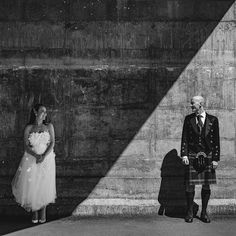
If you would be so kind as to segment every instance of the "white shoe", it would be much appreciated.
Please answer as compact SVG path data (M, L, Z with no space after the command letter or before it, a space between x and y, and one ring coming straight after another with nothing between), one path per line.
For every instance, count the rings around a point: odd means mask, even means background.
M33 219L32 219L32 223L35 224L37 224L39 222L36 218L35 220Z
M42 224L46 222L46 219L39 219L39 221L38 222Z

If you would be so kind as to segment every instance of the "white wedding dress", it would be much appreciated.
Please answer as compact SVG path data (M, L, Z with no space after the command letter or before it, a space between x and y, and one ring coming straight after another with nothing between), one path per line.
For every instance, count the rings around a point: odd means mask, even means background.
M26 152L25 152L15 175L12 182L12 191L16 201L18 203L24 208L28 211L36 211L50 203L54 203L56 198L56 185L55 181L56 177L55 170L55 154L53 150L45 157L44 162L36 164L36 161L35 157ZM38 154L43 154L47 148L47 147L50 142L50 137L49 132L45 131L43 132L34 132L29 135L29 141L32 146L33 151Z

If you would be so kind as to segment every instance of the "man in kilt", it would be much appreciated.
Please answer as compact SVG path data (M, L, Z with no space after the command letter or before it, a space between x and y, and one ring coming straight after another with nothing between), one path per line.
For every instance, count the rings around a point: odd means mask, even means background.
M193 203L195 192L195 185L202 185L201 193L202 203L202 209L200 219L206 223L210 223L210 219L207 213L207 207L211 192L210 185L212 184L216 184L216 178L215 169L217 168L220 157L219 127L219 126L217 117L211 115L205 112L204 107L204 98L201 96L194 96L191 100L191 108L193 113L185 117L182 134L181 149L181 156L182 162L185 166L185 178L187 209L187 213L185 219L185 221L189 223L193 222Z

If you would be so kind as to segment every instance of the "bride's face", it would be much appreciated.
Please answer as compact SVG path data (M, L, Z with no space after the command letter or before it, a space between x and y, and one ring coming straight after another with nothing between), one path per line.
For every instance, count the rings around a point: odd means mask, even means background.
M41 106L38 111L37 113L37 117L38 119L43 121L44 120L46 119L47 113L46 108L43 106Z

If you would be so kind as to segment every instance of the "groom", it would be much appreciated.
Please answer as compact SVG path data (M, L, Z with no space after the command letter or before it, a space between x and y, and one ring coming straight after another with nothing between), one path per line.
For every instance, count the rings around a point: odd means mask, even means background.
M182 134L181 151L181 156L182 162L185 166L185 186L187 206L187 213L185 219L186 222L191 223L193 222L193 203L195 192L195 185L202 185L201 193L202 203L202 209L200 219L206 223L210 223L210 219L207 213L207 207L211 192L210 188L210 184L216 184L216 178L215 169L217 168L220 157L219 127L217 117L207 114L204 109L204 98L201 96L194 96L191 100L191 108L193 113L185 117Z

